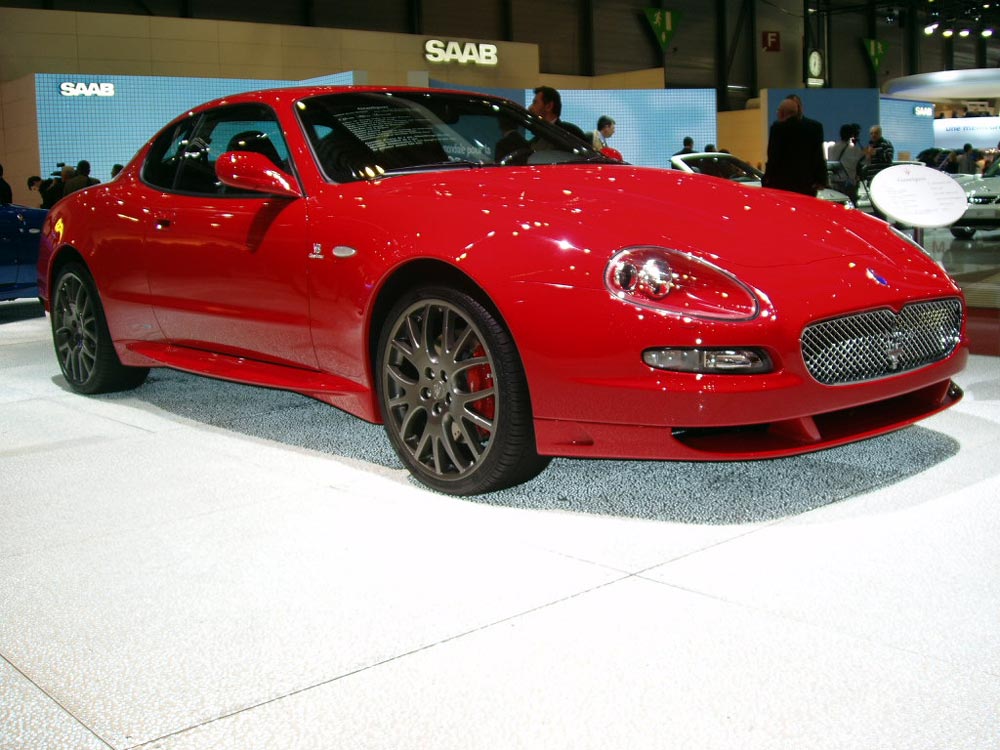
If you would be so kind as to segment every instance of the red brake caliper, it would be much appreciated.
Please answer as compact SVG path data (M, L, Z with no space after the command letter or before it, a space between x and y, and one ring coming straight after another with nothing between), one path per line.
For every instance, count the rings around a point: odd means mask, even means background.
M491 369L487 363L469 370L467 375L469 392L476 392L493 386L493 377ZM469 404L473 410L489 420L493 420L495 415L495 397L492 395ZM485 357L485 349L479 343L473 352L474 357ZM481 427L477 427L480 437L486 438L489 432Z

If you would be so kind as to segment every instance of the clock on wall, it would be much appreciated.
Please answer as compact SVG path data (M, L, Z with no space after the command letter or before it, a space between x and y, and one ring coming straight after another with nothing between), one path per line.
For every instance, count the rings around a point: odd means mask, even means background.
M809 53L807 59L807 67L809 78L822 79L824 71L824 61L822 51L813 49Z

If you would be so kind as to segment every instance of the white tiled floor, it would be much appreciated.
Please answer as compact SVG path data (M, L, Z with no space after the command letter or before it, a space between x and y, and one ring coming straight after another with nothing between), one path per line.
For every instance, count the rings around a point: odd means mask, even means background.
M458 499L428 493L400 470L381 431L306 398L158 371L137 392L85 399L64 388L37 304L0 304L0 750L426 748L601 748L981 750L1000 747L1000 361L976 356L960 380L968 395L956 408L898 434L810 456L755 464L711 464L557 461L535 482L487 497Z

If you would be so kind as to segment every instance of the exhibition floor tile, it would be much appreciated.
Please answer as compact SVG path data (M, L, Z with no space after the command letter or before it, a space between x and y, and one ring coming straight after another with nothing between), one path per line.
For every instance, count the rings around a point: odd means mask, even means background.
M305 397L158 370L136 391L89 398L72 394L59 377L46 318L17 304L0 314L0 750L312 750L316 748L664 748L886 750L1000 750L995 713L1000 702L1000 588L993 573L1000 526L1000 359L975 355L958 379L967 395L956 407L903 431L819 453L774 461L716 463L558 460L528 484L484 496L456 498L427 491L401 469L382 430Z
M631 578L333 682L156 743L157 750L196 750L221 747L267 749L432 747L453 750L508 748L698 748L702 750L809 748L836 750L894 747L920 750L988 747L995 739L994 708L1000 698L1000 682L973 670L959 670L932 659L648 581Z

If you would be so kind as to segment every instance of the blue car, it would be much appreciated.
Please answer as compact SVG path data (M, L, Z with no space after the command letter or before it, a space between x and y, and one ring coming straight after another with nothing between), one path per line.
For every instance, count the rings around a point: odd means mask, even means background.
M0 300L38 297L37 270L36 266L39 246L40 232L47 211L14 204L0 205Z

